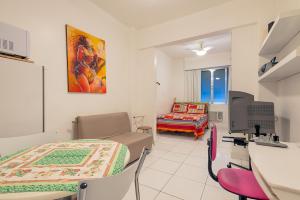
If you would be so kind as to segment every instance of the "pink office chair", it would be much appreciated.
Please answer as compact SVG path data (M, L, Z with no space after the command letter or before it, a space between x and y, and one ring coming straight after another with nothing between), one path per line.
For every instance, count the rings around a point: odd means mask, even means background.
M212 168L212 161L216 160L217 148L217 129L215 125L211 129L211 136L208 142L208 168L209 174L214 181L218 182L226 190L239 196L239 200L246 200L247 198L263 200L269 200L268 198L258 183L252 171L247 170L243 169L228 168L224 168L218 171L217 175L214 174Z

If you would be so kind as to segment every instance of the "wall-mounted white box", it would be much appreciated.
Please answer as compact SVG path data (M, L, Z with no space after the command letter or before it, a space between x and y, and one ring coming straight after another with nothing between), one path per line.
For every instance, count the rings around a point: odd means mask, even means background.
M30 56L29 39L29 32L20 28L7 24L0 22L0 53L16 56L24 58L28 58Z

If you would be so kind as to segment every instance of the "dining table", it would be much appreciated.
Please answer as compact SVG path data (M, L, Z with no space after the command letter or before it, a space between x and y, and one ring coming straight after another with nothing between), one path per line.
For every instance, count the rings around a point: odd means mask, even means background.
M81 140L74 140L63 142L49 143L28 148L22 150L10 155L0 157L0 200L15 200L19 199L26 200L47 200L58 199L72 196L78 192L78 188L79 181L84 180L101 178L115 175L123 171L130 159L130 153L126 145L114 141L95 139L83 139Z

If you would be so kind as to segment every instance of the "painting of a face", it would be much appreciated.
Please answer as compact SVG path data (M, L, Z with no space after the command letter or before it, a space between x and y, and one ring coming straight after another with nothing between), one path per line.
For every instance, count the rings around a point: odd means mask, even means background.
M94 36L77 29L66 24L67 48L67 54L68 76L68 92L94 93L106 93L106 62L105 45L105 41Z

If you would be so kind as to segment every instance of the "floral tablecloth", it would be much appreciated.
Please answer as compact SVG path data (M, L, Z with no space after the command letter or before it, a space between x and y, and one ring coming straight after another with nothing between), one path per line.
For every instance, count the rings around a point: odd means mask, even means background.
M74 140L74 141L59 143L51 143L26 149L11 155L0 158L0 193L32 192L55 191L62 191L77 192L79 180L99 178L116 174L122 171L128 161L124 160L129 153L127 146L116 142L105 140Z

